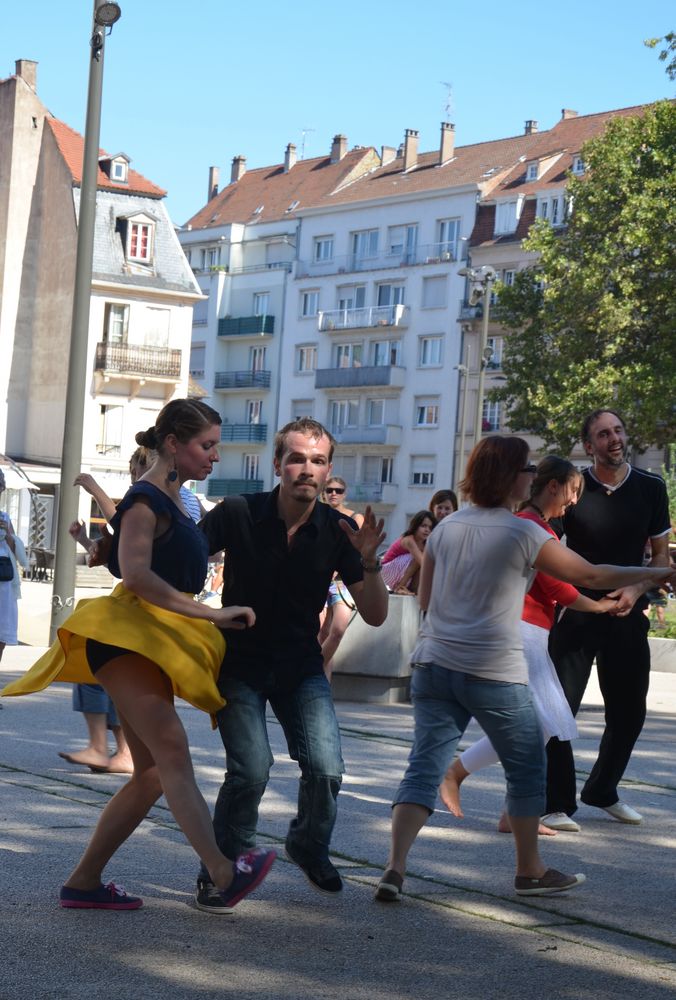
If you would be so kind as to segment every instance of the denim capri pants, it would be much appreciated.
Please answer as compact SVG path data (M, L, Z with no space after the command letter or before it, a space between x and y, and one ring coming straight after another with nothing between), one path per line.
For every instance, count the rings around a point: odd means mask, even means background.
M500 758L506 777L506 812L515 817L543 815L545 805L546 760L542 734L528 686L524 684L491 680L446 668L433 663L415 663L411 685L415 724L414 741L407 767L393 804L408 803L421 805L433 813L439 785L455 753L458 743L473 716L489 738Z
M114 703L104 689L100 685L86 684L77 684L73 686L72 699L72 707L74 711L90 714L106 714L108 728L120 726Z

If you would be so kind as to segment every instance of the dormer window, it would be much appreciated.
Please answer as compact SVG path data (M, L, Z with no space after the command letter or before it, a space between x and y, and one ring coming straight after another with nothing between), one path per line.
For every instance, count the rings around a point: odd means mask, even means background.
M102 171L109 177L112 182L119 184L128 184L129 159L125 154L121 153L111 157L105 156L100 158L99 165Z
M121 237L126 261L144 264L152 264L154 249L155 221L143 212L135 215L118 218L116 227Z
M581 176L585 171L585 164L583 158L580 156L575 156L573 160L572 172L576 175Z
M538 160L533 162L529 163L527 167L526 178L527 181L533 181L538 179L539 165Z
M495 224L494 235L503 235L515 232L520 218L523 202L523 198L518 198L513 200L498 202L496 205Z

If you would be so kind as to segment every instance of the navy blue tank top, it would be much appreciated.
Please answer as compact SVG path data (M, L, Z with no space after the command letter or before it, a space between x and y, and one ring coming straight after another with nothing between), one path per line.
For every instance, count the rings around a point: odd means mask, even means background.
M142 496L156 515L169 515L170 523L166 531L153 541L151 565L151 570L180 592L198 593L202 590L207 571L208 553L208 541L190 517L186 516L167 494L148 481L139 481L131 487L117 506L116 513L110 523L114 533L108 565L111 573L121 580L122 574L119 566L118 553L120 523L125 512Z

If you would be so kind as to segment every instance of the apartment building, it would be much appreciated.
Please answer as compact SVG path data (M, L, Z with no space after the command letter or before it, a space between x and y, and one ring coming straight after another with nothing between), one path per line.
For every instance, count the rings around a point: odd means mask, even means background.
M1 413L0 450L18 463L38 489L35 503L24 490L16 513L20 534L35 545L52 548L59 489L74 282L84 137L49 113L37 95L37 63L19 59L14 76L0 82L0 262L0 348L6 363L0 366ZM186 393L192 306L203 297L178 242L163 202L165 191L133 169L127 153L101 153L99 158L81 469L92 473L113 498L121 497L128 485L128 463L137 430L150 426L167 399ZM89 497L83 494L80 514L88 524L92 513Z

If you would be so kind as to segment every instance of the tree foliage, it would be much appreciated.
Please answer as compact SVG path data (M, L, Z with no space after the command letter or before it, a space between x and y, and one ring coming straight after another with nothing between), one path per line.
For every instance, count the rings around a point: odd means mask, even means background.
M667 74L671 80L676 80L676 33L671 32L660 38L653 38L645 40L644 43L648 48L656 48L661 42L664 46L659 54L659 60L665 62L670 59L665 68Z
M490 395L508 403L510 429L535 432L566 455L578 439L583 416L595 407L611 405L625 416L631 444L640 451L652 444L661 446L676 438L676 182L676 104L665 100L649 107L641 116L612 118L603 134L591 140L581 149L586 171L583 177L570 177L567 190L572 209L565 229L555 229L545 220L537 220L523 246L540 255L537 265L518 273L513 286L498 288L501 322L510 330L503 353L504 386Z

